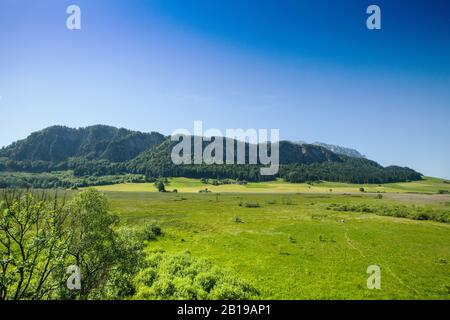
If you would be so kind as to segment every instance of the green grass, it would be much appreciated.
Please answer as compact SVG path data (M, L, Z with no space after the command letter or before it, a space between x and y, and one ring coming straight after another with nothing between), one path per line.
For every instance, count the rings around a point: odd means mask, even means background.
M120 215L123 224L140 224L146 222L155 222L162 227L165 235L158 240L149 244L149 249L161 248L170 253L191 252L194 256L206 258L220 266L235 271L241 278L252 282L260 291L262 299L450 299L450 225L431 221L419 221L351 212L335 212L326 208L331 204L351 204L388 205L398 200L386 198L376 200L373 194L327 194L295 194L299 188L308 188L307 185L293 185L277 182L239 186L205 186L220 193L197 194L197 190L206 187L198 181L190 179L173 179L167 188L189 193L156 193L153 185L133 184L100 187L109 197L113 211ZM380 266L382 271L382 290L370 290L366 288L367 267L374 264ZM409 192L421 189L427 192L438 182L428 179L413 186L398 184L383 187ZM448 198L444 202L438 201L428 204L419 204L438 210L448 209ZM313 188L340 187L344 190L352 189L356 186L322 183ZM247 207L244 203L259 204ZM249 193L257 190L262 193Z
M301 184L290 183L279 180L270 182L252 183L245 185L238 185L234 184L217 186L202 184L199 179L177 178L170 179L170 184L165 188L169 191L175 189L179 192L188 193L193 193L205 188L213 192L220 193L360 193L359 189L363 187L367 193L426 193L435 194L440 190L450 190L450 184L445 184L443 179L425 177L422 181L376 185L364 185L343 183L325 182L315 183L311 185L305 183ZM140 184L127 183L97 187L98 189L106 191L150 192L155 192L157 191L152 183L138 183Z

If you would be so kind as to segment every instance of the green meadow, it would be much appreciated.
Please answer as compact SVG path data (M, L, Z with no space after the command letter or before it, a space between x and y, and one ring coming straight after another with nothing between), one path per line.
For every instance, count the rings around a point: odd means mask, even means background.
M250 183L246 185L206 185L195 179L175 178L165 187L169 191L177 188L178 192L157 193L153 184L125 184L97 187L105 192L110 201L112 211L120 216L122 225L141 225L145 223L155 223L162 227L164 235L155 241L148 242L147 250L163 250L170 253L190 252L193 256L207 259L219 266L230 270L241 278L251 282L258 290L262 299L450 299L450 224L434 221L380 215L372 212L359 212L360 208L387 208L399 205L406 210L448 213L450 209L450 196L437 194L439 190L449 189L450 185L440 179L428 178L418 182L363 186L337 183L291 184L280 181L265 183ZM381 290L368 290L366 269L371 265L378 265L381 269ZM353 210L343 212L334 208L348 208ZM206 193L197 192L206 188L212 192ZM362 186L366 192L359 191Z
M189 193L196 193L205 188L216 193L333 193L359 193L362 186L367 193L409 193L436 194L440 190L445 190L450 193L450 182L436 178L426 177L420 181L400 183L390 183L377 185L369 184L368 185L330 182L317 182L309 184L305 183L291 183L280 180L268 182L248 183L245 185L232 184L215 186L208 184L203 184L199 179L179 178L169 179L169 184L166 186L168 191L176 189L178 192ZM158 192L152 183L125 183L97 187L97 189L105 191L138 192Z

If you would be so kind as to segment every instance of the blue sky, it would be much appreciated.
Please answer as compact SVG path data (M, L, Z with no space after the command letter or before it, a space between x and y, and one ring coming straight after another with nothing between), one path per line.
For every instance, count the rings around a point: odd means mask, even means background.
M394 164L411 167L427 175L450 178L450 1L421 1L391 0L358 1L244 0L236 1L188 0L170 1L43 0L39 1L0 0L0 145L6 145L35 131L56 124L78 127L101 123L143 131L157 131L167 134L178 128L193 129L193 120L203 120L205 128L280 128L281 139L319 141L352 147L384 165ZM71 4L80 5L82 13L82 31L66 30L66 7ZM382 12L382 30L370 31L366 28L366 8L371 4L380 5Z

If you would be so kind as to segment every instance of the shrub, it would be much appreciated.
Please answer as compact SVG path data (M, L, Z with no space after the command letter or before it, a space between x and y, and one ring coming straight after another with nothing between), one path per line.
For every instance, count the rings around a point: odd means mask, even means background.
M249 202L251 203L246 203L245 202L244 207L249 208L258 208L260 207L259 203L253 203Z
M239 223L243 223L242 219L238 216L236 216L233 218L233 222Z
M154 224L145 224L141 227L137 227L136 230L138 233L138 235L142 240L147 241L152 241L157 239L157 237L163 235L161 227L158 226Z
M158 192L166 192L165 185L163 181L159 180L155 182L155 187L157 188Z
M148 256L147 263L147 267L138 273L134 280L134 284L136 289L135 299L165 299L170 300L174 299L193 300L218 299L223 300L239 300L257 298L258 294L257 290L248 282L240 279L234 274L226 270L220 268L206 260L192 257L189 253L179 254L169 254L162 252L154 252Z
M162 231L160 227L158 226L153 225L151 228L152 233L156 236L158 236L162 235Z

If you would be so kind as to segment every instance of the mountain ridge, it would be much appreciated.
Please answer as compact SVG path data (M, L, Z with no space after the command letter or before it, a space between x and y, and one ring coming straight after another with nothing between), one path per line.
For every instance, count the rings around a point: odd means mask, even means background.
M56 125L31 133L27 138L14 142L10 145L5 147L0 150L0 156L4 156L15 160L22 161L26 160L33 161L43 161L56 162L63 161L71 157L85 157L89 159L99 158L108 160L112 162L123 162L131 159L150 147L161 143L166 137L159 133L155 132L145 133L111 126L101 125L95 125L76 129L64 126L58 126ZM122 152L126 148L126 153Z
M326 180L344 182L359 182L378 183L417 180L421 179L421 174L409 168L396 166L383 167L374 161L364 158L335 153L324 146L286 141L279 141L280 171L276 176L263 176L259 174L260 165L176 165L172 163L170 156L173 146L179 142L171 141L169 137L156 132L146 133L102 125L96 125L77 129L61 126L53 126L30 134L27 138L17 141L6 147L0 149L0 171L50 172L55 171L73 170L76 176L84 176L131 173L144 174L149 177L168 176L175 176L242 179L254 181L268 180L280 177L292 182ZM210 143L204 142L203 149ZM249 150L249 143L244 146ZM236 149L235 139L233 143Z

